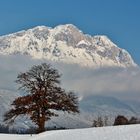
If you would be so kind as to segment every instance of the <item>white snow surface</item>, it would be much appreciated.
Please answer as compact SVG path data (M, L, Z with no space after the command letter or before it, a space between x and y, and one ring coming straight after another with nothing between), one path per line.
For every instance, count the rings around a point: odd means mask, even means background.
M124 126L114 126L108 127L92 128L80 129L62 130L58 130L45 132L40 134L31 136L32 135L14 135L4 134L0 134L0 139L3 140L24 140L22 139L31 140L94 140L92 139L97 140L140 140L140 125L128 125Z

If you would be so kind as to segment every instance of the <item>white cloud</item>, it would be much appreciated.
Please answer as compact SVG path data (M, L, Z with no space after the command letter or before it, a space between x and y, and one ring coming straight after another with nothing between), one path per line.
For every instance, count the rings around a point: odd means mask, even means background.
M131 68L127 69L117 68L108 68L94 69L94 70L90 68L81 67L77 65L69 65L62 63L50 63L56 68L63 74L62 77L62 86L66 89L70 90L74 90L76 92L80 95L88 96L89 95L107 95L120 98L127 99L133 99L140 100L140 69L138 68ZM17 76L19 72L23 72L29 69L32 65L37 64L39 64L43 62L49 62L45 60L36 60L29 58L31 57L19 56L0 56L0 89L5 89L16 90L17 86L14 81L15 81Z

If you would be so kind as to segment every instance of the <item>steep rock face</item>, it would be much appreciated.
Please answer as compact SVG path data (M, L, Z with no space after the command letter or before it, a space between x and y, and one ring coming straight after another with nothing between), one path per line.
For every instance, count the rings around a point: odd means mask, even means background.
M12 54L18 54L16 53L29 55L32 57L36 59L46 59L54 61L61 61L67 63L75 63L83 66L87 66L91 67L96 66L102 67L100 66L118 66L125 67L136 66L136 65L130 55L127 51L118 47L105 36L93 36L87 35L85 34L76 27L75 26L70 24L65 24L67 25L60 25L53 28L48 27L44 26L39 26L32 29L30 29L26 31L22 31L12 34L0 37L0 53L3 54L7 55Z

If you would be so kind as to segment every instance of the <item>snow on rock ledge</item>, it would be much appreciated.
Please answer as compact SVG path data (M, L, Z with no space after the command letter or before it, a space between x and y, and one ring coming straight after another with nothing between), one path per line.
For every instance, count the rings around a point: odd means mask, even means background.
M0 38L0 53L5 55L16 54L22 54L29 55L32 57L36 59L46 59L56 61L60 61L70 64L68 63L73 63L78 64L84 66L94 67L111 66L116 66L127 67L136 66L136 65L128 52L118 47L109 39L105 36L94 36L86 35L75 26L71 24L68 24L64 25L60 25L53 28L48 27L44 26L38 26L32 29L30 29L26 31L22 31L8 35L2 36Z

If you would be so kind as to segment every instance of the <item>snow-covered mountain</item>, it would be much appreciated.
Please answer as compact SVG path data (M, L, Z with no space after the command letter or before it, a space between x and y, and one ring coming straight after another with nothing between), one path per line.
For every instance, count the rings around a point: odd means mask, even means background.
M7 55L12 54L25 54L37 59L44 59L56 61L61 61L69 64L70 63L74 63L79 64L83 66L91 66L89 67L98 66L120 66L125 67L136 66L136 65L130 55L127 51L118 47L106 36L92 36L85 34L72 24L67 24L65 25L60 25L53 28L48 27L44 26L39 26L32 29L30 29L26 31L22 31L8 35L2 36L0 38L0 53L3 54Z
M104 67L112 66L127 67L136 66L136 65L130 55L127 51L118 47L105 36L91 36L85 34L73 25L69 24L65 25L60 25L54 28L44 26L40 26L30 29L26 31L22 31L8 35L2 36L0 38L0 74L1 80L0 85L0 106L2 107L0 110L0 123L2 123L3 118L3 114L10 108L10 104L19 94L15 92L11 92L14 91L16 86L12 84L16 78L19 72L23 72L30 66L34 64L38 64L38 60L43 60L44 63L47 60L52 60L48 62L58 61L57 68L63 73L62 82L65 89L74 90L80 94L82 88L83 92L85 92L79 102L80 106L81 114L76 116L60 113L60 117L53 119L46 124L49 126L64 127L71 128L75 128L90 127L95 116L112 116L113 118L118 114L130 116L135 116L140 114L140 111L136 110L140 104L128 104L114 98L109 97L95 96L94 95L95 90L92 91L91 84L89 85L89 89L94 93L88 98L88 91L84 88L88 85L84 83L92 83L93 81L91 77L94 76L94 79L97 79L98 83L95 88L98 88L99 80L107 82L106 79L110 79L106 72L107 70L104 72L106 76L100 74L100 71L98 70L99 73L93 72L94 70L90 67ZM27 128L31 123L27 121L22 119L22 120L19 119L15 126ZM122 77L122 75L116 73L111 75L111 80L113 76L118 76ZM28 55L34 59L30 59L30 57L25 57ZM105 77L100 80L100 76ZM80 87L80 83L85 86ZM105 84L104 89L108 89ZM18 53L19 55L13 55ZM112 67L110 71L113 71ZM95 77L95 75L99 75L99 76ZM1 89L7 89L6 91ZM19 57L20 53L22 56ZM56 63L54 62L54 66ZM105 92L104 90L101 91Z

